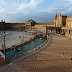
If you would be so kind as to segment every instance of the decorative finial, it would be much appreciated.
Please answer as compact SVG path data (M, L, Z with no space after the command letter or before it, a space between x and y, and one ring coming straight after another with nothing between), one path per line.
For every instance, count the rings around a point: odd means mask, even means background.
M60 13L61 15L61 11L60 9Z

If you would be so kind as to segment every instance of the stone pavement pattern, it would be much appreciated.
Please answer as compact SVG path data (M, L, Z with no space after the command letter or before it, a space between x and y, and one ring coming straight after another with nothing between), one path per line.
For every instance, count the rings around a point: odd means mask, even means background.
M72 43L71 45L72 41L72 40L69 40L69 38L66 38L62 36L51 36L53 37L53 42L52 43L48 48L48 45L46 45L44 50L42 50L37 53L22 59L16 62L15 62L12 64L1 67L0 70L2 72L6 72L5 70L9 70L7 72L68 72L72 72L72 64L70 59L72 56ZM64 53L64 57L63 58L62 53ZM57 38L61 38L61 41L60 39L58 40Z

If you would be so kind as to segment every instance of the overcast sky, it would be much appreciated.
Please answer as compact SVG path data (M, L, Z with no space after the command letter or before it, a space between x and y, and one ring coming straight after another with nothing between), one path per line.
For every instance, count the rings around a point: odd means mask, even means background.
M26 20L32 19L36 21L37 22L52 22L54 19L54 17L57 11L57 14L59 14L61 10L61 14L69 16L72 16L72 0L0 0L0 20L2 20L2 19L6 21L7 22L25 22L25 20L28 21Z

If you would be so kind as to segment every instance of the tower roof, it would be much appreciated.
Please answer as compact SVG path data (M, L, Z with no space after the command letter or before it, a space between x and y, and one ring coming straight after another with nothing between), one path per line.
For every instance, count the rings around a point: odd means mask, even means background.
M61 13L58 14L61 16Z
M56 16L57 18L57 14L56 12Z
M55 19L56 21L57 18L57 14L56 12Z

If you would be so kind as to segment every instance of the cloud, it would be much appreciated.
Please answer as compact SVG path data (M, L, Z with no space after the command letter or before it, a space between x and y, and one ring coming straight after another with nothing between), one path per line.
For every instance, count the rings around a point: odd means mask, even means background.
M6 1L4 0L0 0L0 3L4 3Z
M28 2L25 1L18 6L17 10L23 10L35 7L44 0L31 0Z
M63 12L67 13L72 11L72 0L67 0L64 4L64 8L62 8L66 11Z
M21 22L25 20L26 18L27 20L32 18L36 20L37 21L45 21L49 20L52 21L49 19L47 19L52 17L53 19L56 12L59 13L60 13L60 9L62 14L64 13L68 14L72 12L72 0L60 0L59 2L59 0L55 2L55 0L0 0L0 20L3 19L7 21L8 22L10 21L13 22L17 21L15 22L19 21L18 22L20 21Z
M6 4L5 0L0 0L0 9L4 7L3 6L7 5Z
M67 6L72 4L72 0L65 0L67 1L63 4Z
M69 0L70 4L72 4L72 0Z
M4 8L6 4L5 0L0 0L0 13L2 13L6 11L6 9Z
M68 0L71 1L72 1L72 0Z

